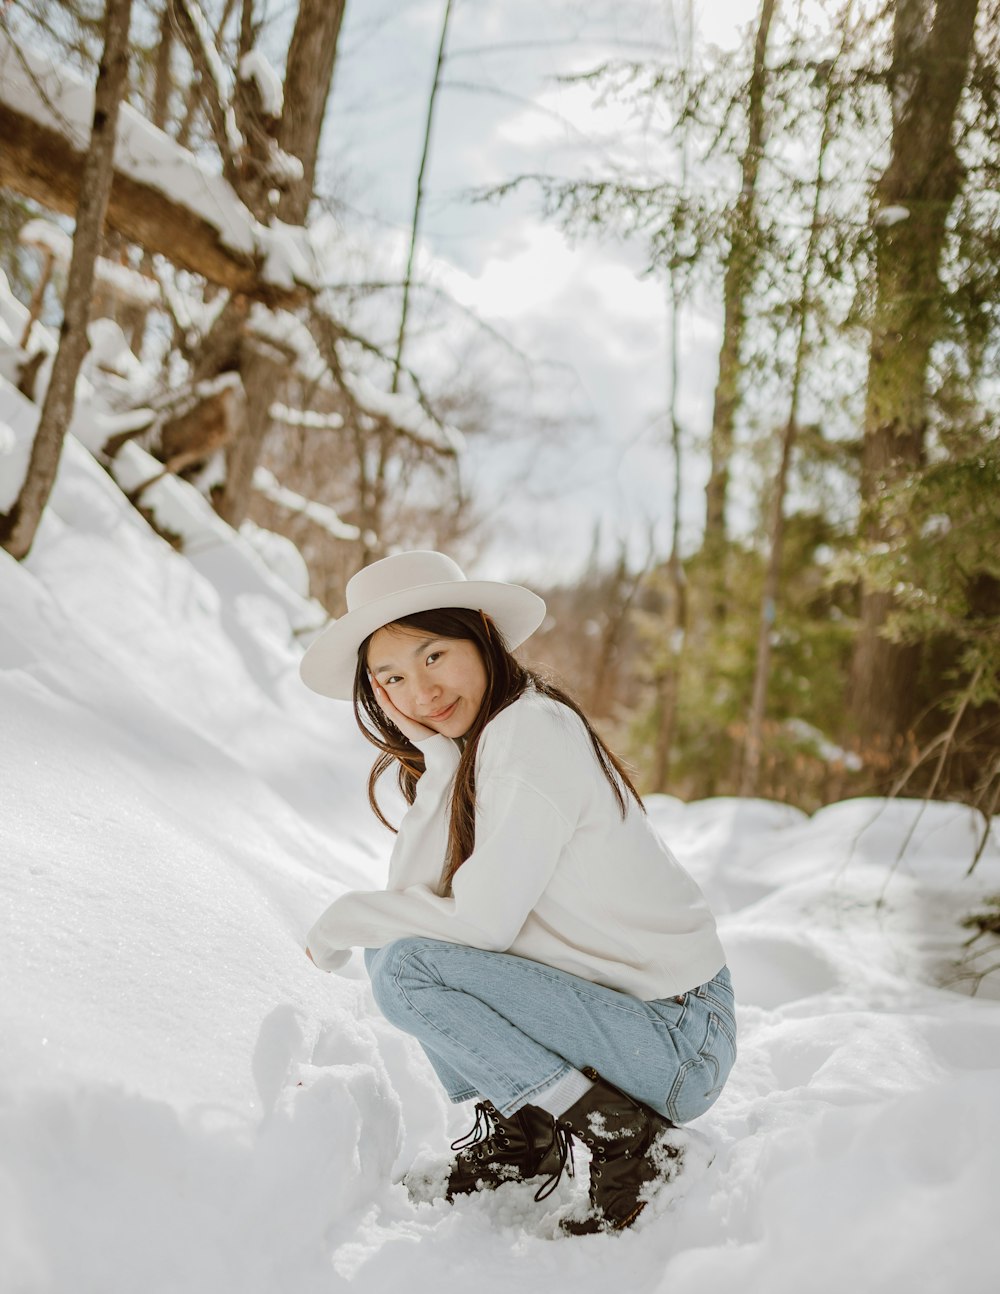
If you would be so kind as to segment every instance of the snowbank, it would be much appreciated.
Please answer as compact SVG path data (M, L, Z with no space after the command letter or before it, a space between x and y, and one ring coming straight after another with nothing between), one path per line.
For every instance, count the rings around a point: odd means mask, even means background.
M703 1120L689 1173L625 1236L554 1240L557 1217L583 1183L567 1183L542 1207L518 1186L456 1205L412 1203L397 1179L409 1165L430 1161L469 1123L468 1112L447 1107L418 1048L379 1019L357 958L344 977L318 974L302 954L303 931L343 886L380 883L391 840L367 811L364 787L370 756L342 703L319 701L297 683L297 626L311 609L238 535L205 529L205 548L186 558L155 536L75 436L69 438L50 510L28 562L18 565L0 551L0 800L5 862L0 877L0 1290L5 1294L217 1294L493 1290L730 1294L872 1291L983 1294L994 1286L993 1181L1000 1124L1000 1005L956 977L960 915L1000 884L1000 849L991 841L973 877L965 878L976 825L959 806L849 801L812 816L764 801L649 802L655 823L703 885L718 913L740 1003L741 1055L728 1090ZM24 412L10 388L0 388L0 448L18 443Z

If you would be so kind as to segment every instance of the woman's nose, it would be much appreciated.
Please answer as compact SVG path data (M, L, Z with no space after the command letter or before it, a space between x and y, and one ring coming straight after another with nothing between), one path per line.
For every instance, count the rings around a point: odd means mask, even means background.
M437 682L433 680L417 680L415 687L415 695L418 702L422 705L437 698L440 694L440 688Z

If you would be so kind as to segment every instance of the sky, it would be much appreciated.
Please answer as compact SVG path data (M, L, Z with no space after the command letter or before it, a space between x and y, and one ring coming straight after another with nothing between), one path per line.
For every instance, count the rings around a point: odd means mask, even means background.
M555 76L590 68L611 57L671 56L677 42L664 18L670 6L650 0L489 4L455 0L425 186L420 272L534 360L530 375L495 342L486 367L509 394L502 425L509 437L471 446L465 474L485 492L488 573L543 579L576 575L589 555L594 525L600 520L606 555L624 538L637 560L651 542L663 554L669 545L673 485L665 417L668 397L667 312L663 281L647 276L641 247L614 239L575 241L541 216L537 189L488 205L470 203L468 192L524 173L597 174L648 148L636 126L615 106L596 109L585 89L557 85ZM444 0L348 0L324 145L323 185L341 199L344 222L363 226L402 269ZM682 319L679 408L689 448L682 502L683 534L689 546L696 541L703 515L708 441L720 322L712 302ZM728 1L692 7L703 39L728 47L738 40L755 15L755 3ZM430 368L452 362L447 328L407 354ZM561 416L560 432L540 434L534 420L555 411Z

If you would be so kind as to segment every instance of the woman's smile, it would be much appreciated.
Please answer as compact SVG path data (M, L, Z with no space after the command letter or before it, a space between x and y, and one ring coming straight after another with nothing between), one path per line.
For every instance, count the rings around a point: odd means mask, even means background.
M440 722L449 718L452 712L460 701L457 699L444 709L429 714L423 717L425 722Z

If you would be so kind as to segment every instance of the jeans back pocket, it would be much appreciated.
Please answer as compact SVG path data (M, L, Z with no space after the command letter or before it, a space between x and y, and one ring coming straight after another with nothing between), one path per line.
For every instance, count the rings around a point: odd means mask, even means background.
M681 1062L666 1101L667 1114L676 1123L686 1123L703 1115L719 1096L731 1072L736 1056L735 1021L731 1008L700 989L687 995L687 1005L678 1031L683 1037L676 1039Z

